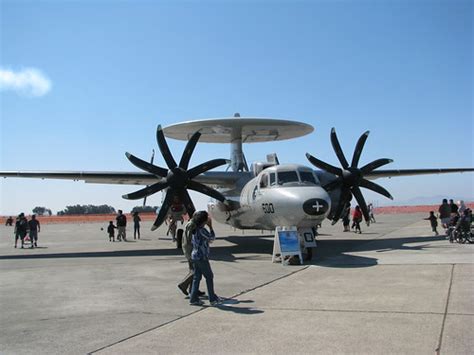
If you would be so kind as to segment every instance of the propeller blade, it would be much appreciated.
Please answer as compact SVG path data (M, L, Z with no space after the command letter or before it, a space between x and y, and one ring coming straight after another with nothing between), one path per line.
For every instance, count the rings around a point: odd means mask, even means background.
M229 160L225 159L214 159L209 161L208 161L197 166L189 170L188 171L188 175L190 179L191 179L202 173L222 165L228 164Z
M158 125L156 135L158 145L165 161L169 168L170 169L174 169L177 165L170 151L166 141L162 130L161 125Z
M366 179L362 179L361 183L360 181L360 186L368 189L378 193L392 200L393 200L393 198L391 194L384 188L381 186Z
M182 200L188 214L189 218L191 218L195 212L195 207L190 197L188 192L185 189L184 192L182 196Z
M323 186L324 189L328 191L330 191L339 186L343 183L342 182L340 178L338 178L330 182Z
M336 224L337 222L340 218L343 211L345 204L346 206L346 201L343 201L341 198L339 202L339 203L334 213L331 224L332 225Z
M156 230L164 221L168 213L169 208L171 203L171 200L174 194L174 191L170 189L170 190L167 191L166 195L159 212L157 217L151 228L152 231Z
M333 148L340 162L344 169L348 169L349 165L344 155L338 140L336 133L335 128L332 128L330 137Z
M318 159L314 157L308 153L306 153L306 156L309 161L316 167L320 169L324 170L335 175L340 176L342 175L342 170L339 168L333 166Z
M187 170L191 156L199 139L201 135L202 134L198 131L193 134L193 135L189 140L186 146L180 161L179 166L185 170Z
M127 152L125 154L128 159L132 164L141 169L158 176L162 177L166 177L168 172L168 170L154 165L134 156L134 155L131 154Z
M195 181L190 181L187 186L189 190L190 189L202 193L218 200L223 203L226 199L220 192L205 185Z
M355 167L354 168L358 166L361 154L366 141L370 132L366 130L366 132L362 134L357 143L355 148L351 165L351 167Z
M382 158L380 159L378 159L366 165L361 168L360 169L363 175L364 174L368 173L382 166L393 162L393 160L392 159Z
M124 199L133 200L140 199L160 191L169 186L168 182L166 181L164 182L159 182L136 191L122 196Z
M364 217L366 223L370 223L370 218L367 205L360 189L358 186L354 186L350 189L352 193L356 199Z

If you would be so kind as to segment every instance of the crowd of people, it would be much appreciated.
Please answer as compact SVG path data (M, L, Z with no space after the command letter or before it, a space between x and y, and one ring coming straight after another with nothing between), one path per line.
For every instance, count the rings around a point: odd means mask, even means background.
M473 222L472 215L472 210L466 206L462 200L457 204L451 199L449 201L447 199L443 199L441 204L438 209L438 214L436 215L434 211L430 211L428 217L424 220L429 220L431 228L435 235L439 235L437 228L438 228L438 217L445 232L446 236L452 243L458 239L462 239L462 236L469 236L468 240L471 241L472 237L471 227Z
M116 222L115 226L113 221L109 221L109 224L107 228L107 232L110 242L115 242L115 229L117 229L117 241L127 241L126 233L127 219L126 215L124 214L122 210L118 210L118 213L116 217ZM140 225L141 219L138 212L134 212L132 215L134 226L134 239L140 239Z
M215 294L214 287L214 275L209 261L210 253L210 244L214 241L215 237L211 219L206 211L199 211L194 213L184 227L184 234L182 244L182 250L188 264L188 271L186 276L178 285L179 290L189 299L190 305L199 306L205 305L201 299L206 293L198 289L203 276L205 278L207 287L208 298L210 305L218 305L224 300ZM126 234L127 219L122 210L118 210L116 222L110 221L107 230L109 241L115 242L115 231L117 228L117 241L127 241ZM183 205L179 206L179 201L174 198L167 220L169 226L167 234L171 233L175 242L175 231L172 227L179 221L184 222L184 218L186 211ZM133 213L134 231L134 239L140 239L140 223L141 219L138 212Z
M30 220L28 220L24 213L20 213L16 218L14 225L14 248L18 248L18 241L20 241L20 247L23 248L25 247L25 242L30 242L30 248L38 247L38 234L41 229L40 222L33 213ZM10 216L6 220L5 226L13 226L14 218Z
M343 232L349 232L352 228L355 233L361 234L362 232L360 224L363 220L363 216L362 211L358 205L356 206L352 215L352 225L350 228L351 207L350 203L347 203L344 208L341 217L343 224ZM369 203L367 207L368 207L369 217L370 218L369 223L376 223L374 211L374 207L372 203Z

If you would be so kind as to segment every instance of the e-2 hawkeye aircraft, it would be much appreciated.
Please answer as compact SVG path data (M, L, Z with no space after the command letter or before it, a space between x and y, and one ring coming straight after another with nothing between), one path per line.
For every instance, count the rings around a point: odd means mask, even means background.
M306 158L320 171L304 165L290 164L280 164L276 155L269 155L266 162L254 162L249 169L242 148L243 143L269 142L294 138L311 133L314 128L309 124L288 120L261 118L243 118L236 114L232 118L210 119L191 121L176 124L163 128L159 124L156 134L157 143L168 168L163 168L126 153L130 162L145 172L25 171L0 171L0 176L80 180L91 183L147 185L140 190L124 195L125 199L141 199L160 191L165 191L162 206L152 227L154 231L164 222L173 201L177 198L182 201L189 215L194 214L195 208L187 190L193 190L209 196L214 199L208 206L211 216L218 221L240 229L251 229L274 230L278 227L293 227L300 231L314 230L327 217L335 223L340 219L343 209L354 197L361 209L366 222L370 220L367 206L360 187L374 191L388 198L393 199L388 190L370 180L386 177L463 172L473 172L473 168L382 170L378 168L392 162L391 158L381 158L359 167L359 162L369 131L365 132L357 141L350 165L343 152L333 127L330 136L332 146L342 167L337 167L324 162L306 152ZM230 144L230 159L214 159L191 168L187 167L198 140L205 142ZM178 165L169 149L165 137L188 141ZM228 163L231 171L208 171Z

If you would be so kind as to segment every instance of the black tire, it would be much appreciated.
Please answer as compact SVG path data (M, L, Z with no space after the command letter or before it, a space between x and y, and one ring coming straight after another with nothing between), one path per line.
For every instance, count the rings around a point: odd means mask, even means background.
M183 229L178 229L177 232L176 239L177 249L181 249L182 247L183 233Z

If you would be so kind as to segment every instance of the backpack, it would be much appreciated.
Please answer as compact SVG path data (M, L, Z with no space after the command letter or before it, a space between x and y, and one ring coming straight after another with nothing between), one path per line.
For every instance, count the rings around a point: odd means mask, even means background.
M195 231L196 227L196 226L191 219L185 226L183 239L182 242L182 249L183 253L188 260L191 260L191 255L193 247L192 244L192 237Z

